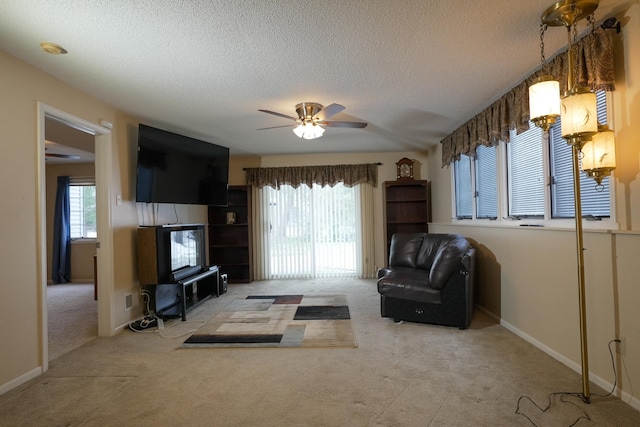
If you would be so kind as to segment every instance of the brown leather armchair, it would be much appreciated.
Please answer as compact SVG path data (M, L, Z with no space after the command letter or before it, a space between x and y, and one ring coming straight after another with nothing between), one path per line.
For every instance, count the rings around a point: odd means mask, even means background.
M424 323L453 326L463 329L469 328L474 308L474 292L475 250L466 238L457 234L401 233L397 233L392 236L389 258L389 266L379 270L377 286L381 297L381 317L389 317L397 321L403 320Z

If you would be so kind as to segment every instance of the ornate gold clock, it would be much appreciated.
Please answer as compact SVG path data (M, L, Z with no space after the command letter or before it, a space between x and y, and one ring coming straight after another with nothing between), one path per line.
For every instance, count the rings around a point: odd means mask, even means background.
M413 167L413 163L414 163L411 159L403 158L396 162L397 170L397 180L414 180Z

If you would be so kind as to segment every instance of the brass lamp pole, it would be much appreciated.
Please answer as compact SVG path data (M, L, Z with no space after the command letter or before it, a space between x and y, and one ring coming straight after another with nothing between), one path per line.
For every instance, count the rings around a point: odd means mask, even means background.
M572 147L572 163L574 194L576 245L578 274L579 313L580 332L582 380L583 392L581 398L586 403L590 403L590 391L585 294L584 252L583 239L579 156L583 146L589 140L598 132L597 123L596 95L587 88L576 86L575 81L571 31L579 20L593 13L598 6L598 0L564 0L554 4L545 11L542 16L542 22L549 26L566 26L568 35L567 68L567 91L561 100L562 106L561 113L562 135Z

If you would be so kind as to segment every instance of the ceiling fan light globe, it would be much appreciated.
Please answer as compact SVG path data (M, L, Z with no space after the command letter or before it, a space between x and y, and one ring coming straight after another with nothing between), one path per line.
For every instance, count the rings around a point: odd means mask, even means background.
M301 125L296 126L293 130L294 134L300 138L303 138L305 130L305 126L304 123L299 124Z
M310 123L302 123L293 129L293 131L299 138L308 139L315 139L321 137L325 131L325 129L318 125Z

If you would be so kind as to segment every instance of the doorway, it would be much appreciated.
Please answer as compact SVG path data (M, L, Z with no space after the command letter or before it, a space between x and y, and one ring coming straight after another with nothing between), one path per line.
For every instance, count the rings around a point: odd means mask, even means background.
M94 294L96 245L95 166L95 136L47 116L45 120L45 150L47 241L47 304L49 361L54 359L97 337L98 329L97 299ZM60 229L69 231L69 240L54 236L67 236L67 232L59 233ZM67 213L57 212L58 208Z
M97 227L99 239L96 243L96 253L99 260L97 269L98 287L97 291L98 297L98 335L108 336L114 333L111 299L113 295L113 263L112 248L111 215L109 202L111 193L110 189L111 153L111 128L92 123L42 103L38 103L38 195L37 213L38 217L38 276L42 282L39 288L40 312L40 320L42 327L40 361L44 372L48 369L49 353L48 341L49 337L48 324L47 285L48 280L47 267L47 251L46 172L45 159L46 121L52 120L70 128L93 136L95 151L95 184L97 191L96 209L97 213Z

